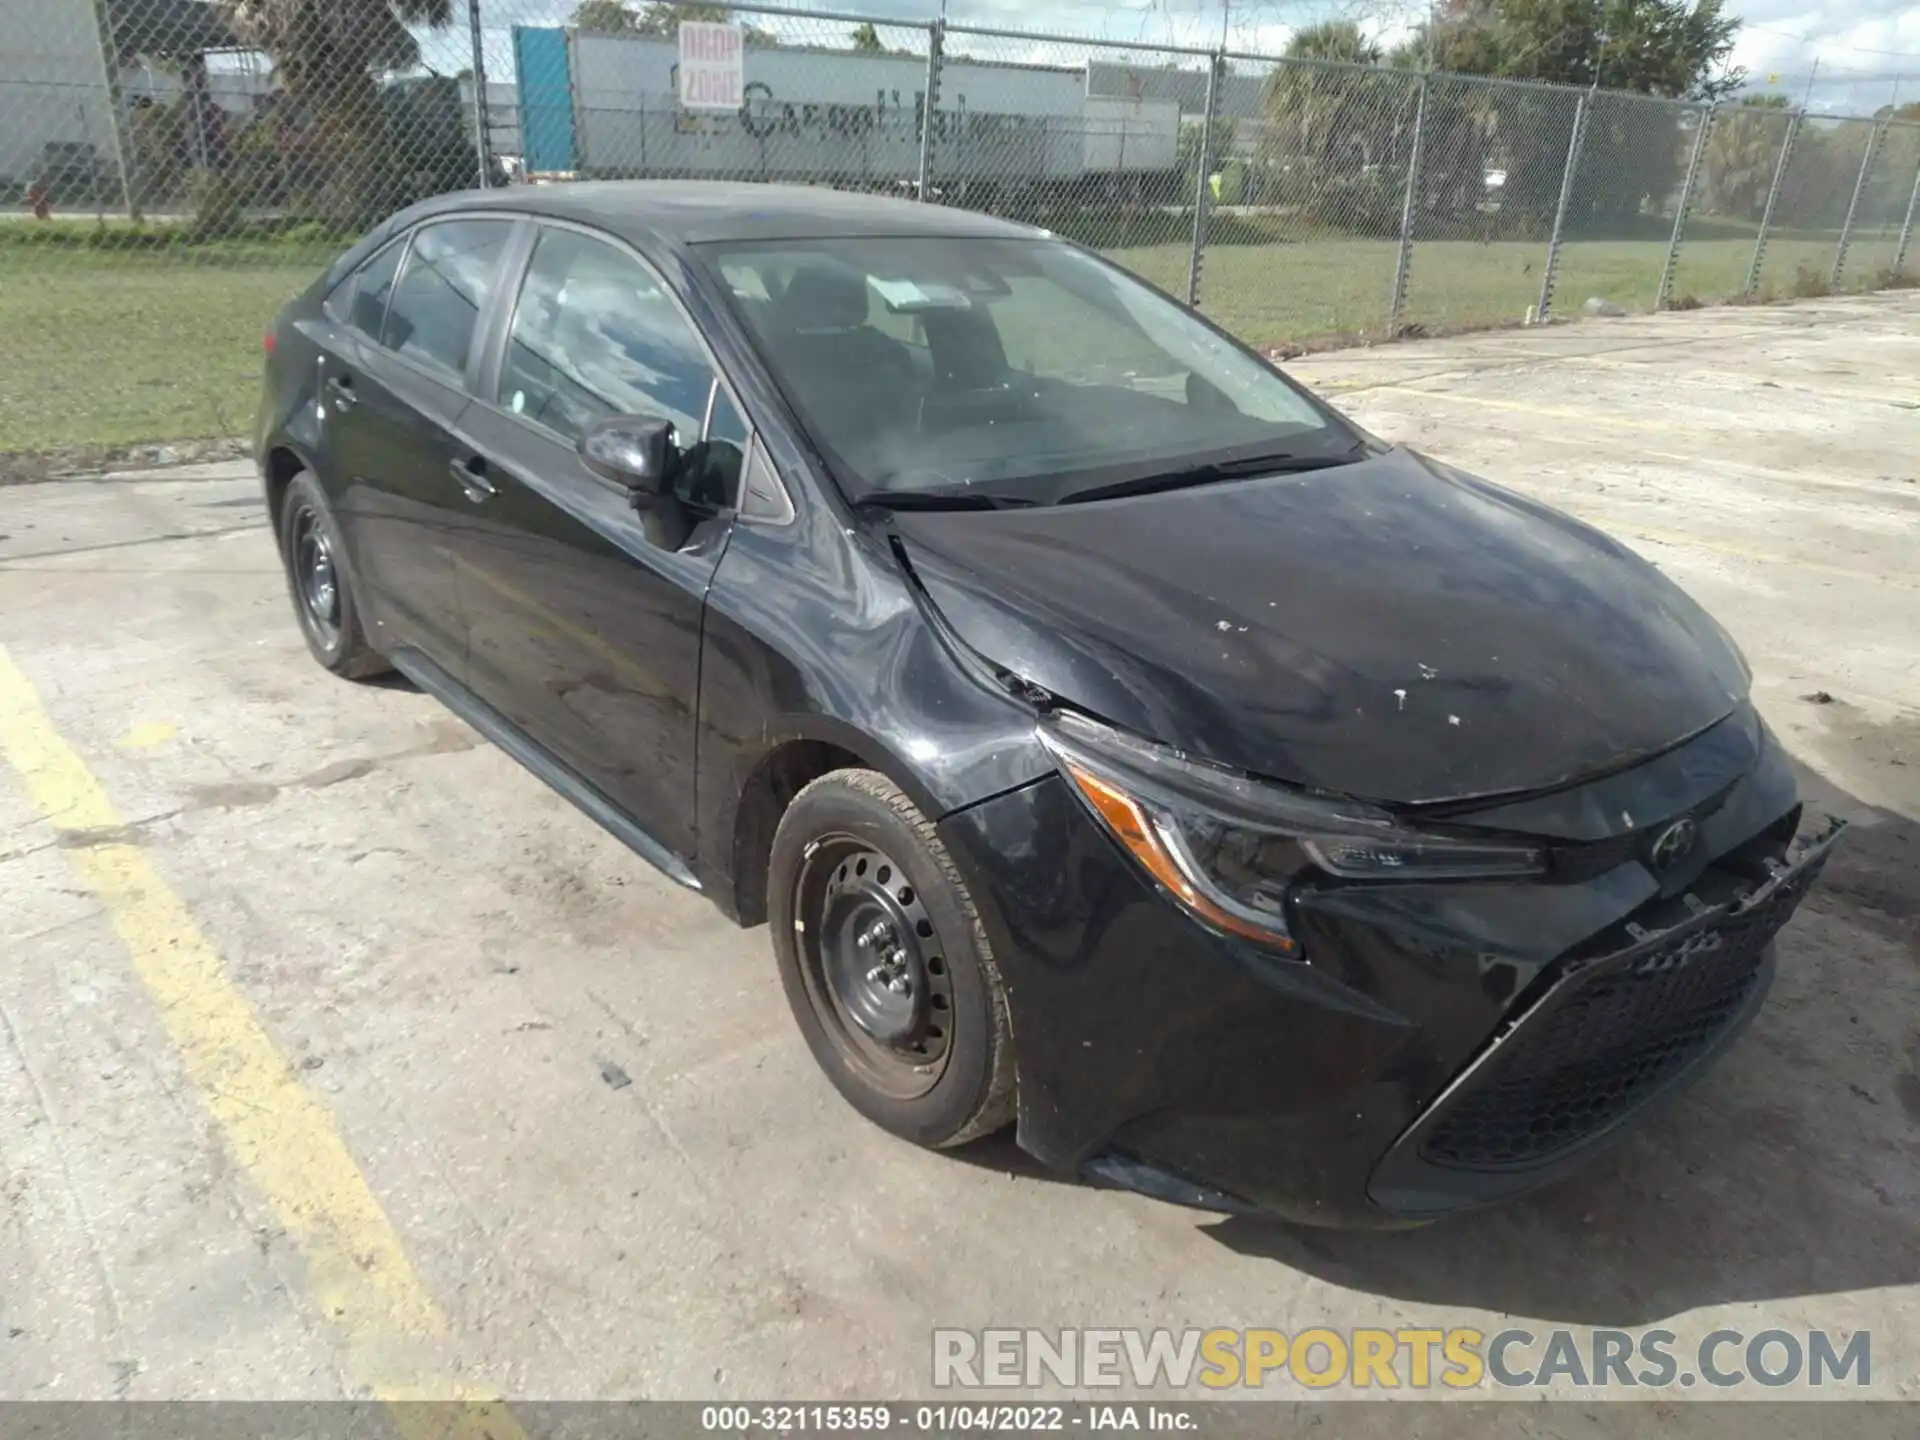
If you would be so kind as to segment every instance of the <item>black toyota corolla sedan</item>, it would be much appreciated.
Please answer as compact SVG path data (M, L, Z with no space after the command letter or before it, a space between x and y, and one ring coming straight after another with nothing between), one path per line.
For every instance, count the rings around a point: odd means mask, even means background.
M257 454L299 624L316 659L348 678L398 668L649 861L747 927L767 921L790 1007L821 1068L860 1113L918 1144L953 1146L1014 1121L1020 1145L1048 1164L1188 1203L1346 1225L1412 1224L1513 1195L1566 1170L1704 1065L1761 1005L1778 932L1820 869L1837 829L1805 825L1787 760L1749 703L1745 662L1718 624L1634 553L1563 514L1358 429L1203 318L1085 250L1038 230L956 210L811 189L640 182L526 188L439 198L386 221L289 306L272 327Z

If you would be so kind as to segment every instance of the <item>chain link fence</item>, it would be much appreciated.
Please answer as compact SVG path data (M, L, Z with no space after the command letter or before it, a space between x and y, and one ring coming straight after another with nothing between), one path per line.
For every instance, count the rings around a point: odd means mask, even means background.
M1121 47L949 25L943 31L935 126L928 171L929 199L1047 227L1112 257L1174 294L1186 294L1196 187L1200 178L1200 132L1183 130L1183 105L1202 106L1207 83L1207 57L1125 50Z
M1775 181L1783 152L1798 121L1785 109L1723 104L1707 116L1684 234L1676 259L1670 297L1675 304L1715 304L1747 297L1754 273L1754 257L1776 193ZM1774 226L1770 231L1770 244L1785 250L1800 246Z
M409 201L455 189L617 178L690 178L822 185L965 207L1043 226L1097 249L1261 346L1296 348L1622 311L1910 285L1920 267L1911 240L1920 185L1920 125L1734 104L1710 106L1600 91L829 11L608 0L9 0L0 74L0 455L93 451L245 434L257 390L260 331L278 305L366 227ZM681 104L679 23L730 19L744 38L740 103L720 112Z
M1425 328L1449 330L1514 323L1536 311L1546 292L1564 169L1582 101L1577 93L1529 84L1485 82L1435 74L1427 80L1418 172L1413 187L1417 199L1405 321Z
M1773 199L1773 219L1757 269L1756 293L1763 297L1826 294L1833 286L1841 238L1874 125L1869 121L1841 120L1808 115L1800 117Z
M1199 293L1204 307L1245 338L1281 346L1383 338L1388 334L1401 265L1405 178L1417 125L1420 79L1395 71L1300 61L1288 64L1241 53L1227 58L1221 84L1222 153L1212 162L1219 177L1217 210L1208 226Z
M1890 121L1881 123L1869 138L1869 153L1858 189L1843 257L1837 261L1833 288L1856 291L1884 288L1894 282L1895 255L1920 167L1920 125Z

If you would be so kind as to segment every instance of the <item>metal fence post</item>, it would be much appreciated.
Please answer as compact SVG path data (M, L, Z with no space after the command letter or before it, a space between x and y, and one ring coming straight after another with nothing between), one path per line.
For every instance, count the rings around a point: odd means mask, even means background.
M922 202L930 202L930 190L934 123L941 72L945 23L944 18L938 18L929 25L929 47L917 174L917 195Z
M1837 246L1829 287L1837 290L1840 286L1853 226L1864 187L1877 157L1877 153L1886 128L1883 122L1875 125L1870 134L1853 190Z
M1219 80L1225 64L1223 55L1215 51L1210 57L1198 156L1187 292L1187 303L1192 307L1198 307L1211 194L1211 149L1219 96Z
M1768 236L1781 188L1803 119L1803 113L1796 111L1791 114L1778 156L1769 191L1765 203L1748 276L1743 295L1750 297L1755 293L1760 281Z
M1901 273L1911 238L1916 214L1916 205L1920 203L1920 169L1917 169L1914 183L1899 235L1895 253L1890 269L1896 277Z
M1399 332L1408 282L1414 229L1419 210L1419 196L1425 123L1431 84L1431 74L1423 73L1420 78L1413 135L1410 150L1403 203L1398 251L1388 318L1388 334Z
M1674 224L1657 291L1655 309L1662 310L1669 304L1677 261L1707 139L1717 118L1719 108L1717 104L1709 106L1700 119L1676 210Z
M481 0L468 0L473 98L474 142L480 189L492 188L493 169L487 81L480 11Z
M1591 92L1581 92L1577 101L1554 219L1552 225L1537 311L1537 319L1544 324L1550 317L1558 261L1574 184L1581 156L1588 119Z

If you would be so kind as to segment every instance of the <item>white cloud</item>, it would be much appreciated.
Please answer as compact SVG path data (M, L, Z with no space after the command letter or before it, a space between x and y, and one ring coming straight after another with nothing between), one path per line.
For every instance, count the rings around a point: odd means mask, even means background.
M1757 87L1784 90L1798 100L1810 95L1815 109L1866 112L1886 104L1920 100L1920 6L1905 0L1828 0L1809 9L1790 0L1747 0L1738 11L1748 23L1735 50L1735 62L1746 67Z

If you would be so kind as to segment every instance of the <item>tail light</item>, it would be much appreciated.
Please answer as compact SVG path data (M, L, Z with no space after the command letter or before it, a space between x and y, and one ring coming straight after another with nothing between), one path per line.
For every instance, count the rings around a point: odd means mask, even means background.
M270 358L276 353L277 345L277 334L273 328L268 328L263 335L262 343L265 355Z

